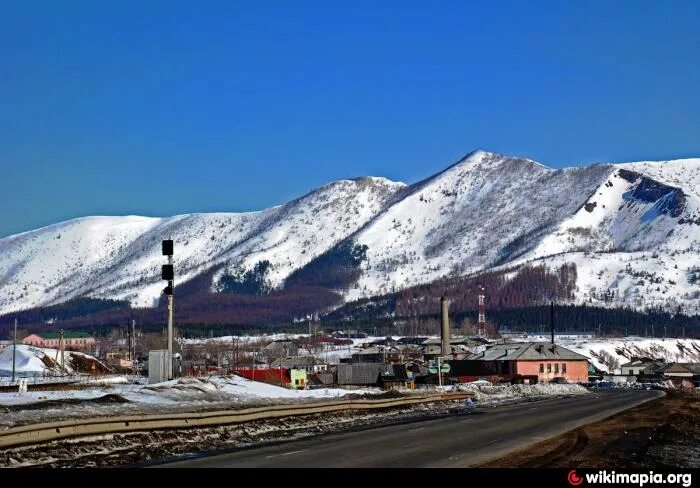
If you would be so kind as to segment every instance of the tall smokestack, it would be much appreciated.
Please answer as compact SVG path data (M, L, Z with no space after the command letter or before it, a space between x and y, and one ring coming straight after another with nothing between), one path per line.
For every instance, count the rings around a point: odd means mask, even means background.
M555 341L554 338L554 306L553 301L551 301L550 306L550 318L551 338L551 342L553 346Z
M451 354L450 341L450 337L449 316L448 314L449 302L447 298L443 296L440 301L441 305L441 351L443 356Z

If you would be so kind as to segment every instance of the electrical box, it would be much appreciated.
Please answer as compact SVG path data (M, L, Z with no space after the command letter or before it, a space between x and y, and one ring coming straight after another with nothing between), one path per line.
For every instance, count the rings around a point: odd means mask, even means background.
M168 350L151 350L149 353L148 374L149 380L149 384L162 383L160 382L168 381L167 366Z

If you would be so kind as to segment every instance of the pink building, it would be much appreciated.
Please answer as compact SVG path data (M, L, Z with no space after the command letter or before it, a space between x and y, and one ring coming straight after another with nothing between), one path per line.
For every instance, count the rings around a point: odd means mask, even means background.
M91 348L95 344L95 339L87 333L81 332L64 332L64 348L75 350L86 350ZM32 334L24 338L22 342L24 344L47 348L59 349L60 333L56 332L48 332L50 333Z
M519 376L526 377L536 377L538 382L588 382L588 358L561 346L544 342L516 342L493 345L483 352L469 356L463 375L500 376L508 379Z

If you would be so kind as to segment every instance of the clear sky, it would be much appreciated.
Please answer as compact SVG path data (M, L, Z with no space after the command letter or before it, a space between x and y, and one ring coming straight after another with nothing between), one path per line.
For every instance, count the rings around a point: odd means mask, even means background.
M700 156L700 1L434 1L187 1L53 1L2 2L0 23L0 237L78 216L139 214L160 216L191 212L255 210L285 202L329 181L363 175L377 175L411 183L432 174L476 148L529 157L552 167L601 162Z

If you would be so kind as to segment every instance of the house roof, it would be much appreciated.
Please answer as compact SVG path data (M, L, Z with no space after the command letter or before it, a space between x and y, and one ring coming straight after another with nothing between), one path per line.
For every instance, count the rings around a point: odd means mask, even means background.
M567 349L562 346L545 342L514 342L510 343L499 344L489 347L483 352L471 355L466 359L473 360L571 360L588 360L587 357Z
M450 337L450 345L462 344L466 345L475 343L480 341L476 341L471 338L465 337ZM441 338L428 338L421 343L424 345L441 345L442 343Z
M338 384L343 385L372 385L376 384L380 376L389 372L389 376L393 377L395 373L391 365L386 365L379 363L340 363L337 370Z
M324 365L328 363L320 359L316 358L312 356L296 356L292 357L281 358L277 359L271 363L271 367L276 368L282 367L283 368L303 368L310 367L316 365Z
M85 332L76 332L64 331L64 339L90 338L93 336ZM60 339L60 332L47 332L45 333L40 333L36 335L44 339Z
M654 365L660 362L650 359L636 359L634 360L629 362L621 365L620 367L628 367L647 366Z
M700 375L700 363L672 363L665 368L664 373L680 373L689 372L695 375Z

